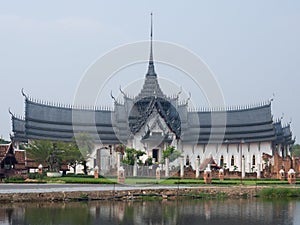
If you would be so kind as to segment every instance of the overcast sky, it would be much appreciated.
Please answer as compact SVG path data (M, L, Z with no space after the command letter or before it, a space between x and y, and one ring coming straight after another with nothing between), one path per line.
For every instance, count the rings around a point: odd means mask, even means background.
M150 11L154 12L154 39L176 43L189 49L203 59L214 73L222 89L227 105L246 105L267 100L275 93L275 99L272 104L273 118L280 118L283 114L283 124L292 122L292 129L295 136L300 137L299 99L300 35L300 1L279 0L223 1L96 1L8 1L2 0L0 4L0 74L1 78L0 99L0 135L7 139L11 131L11 122L8 107L17 115L24 116L24 99L19 91L23 88L26 93L35 98L55 102L72 103L77 86L86 69L98 58L115 47L128 43L149 39ZM124 72L112 89L116 90L134 73L133 79L143 78L146 70L145 65ZM161 66L157 65L156 70L159 76L161 70L167 79L175 79ZM107 105L110 100L103 100ZM196 104L201 106L201 102Z

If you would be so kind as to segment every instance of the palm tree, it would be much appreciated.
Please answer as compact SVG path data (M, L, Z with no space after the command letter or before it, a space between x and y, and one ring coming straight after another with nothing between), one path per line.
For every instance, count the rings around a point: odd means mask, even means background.
M59 162L54 151L55 150L55 146L52 141L40 140L34 140L25 148L28 159L29 158L40 164L43 164L48 163L49 165L49 170L52 171L57 170L56 165Z

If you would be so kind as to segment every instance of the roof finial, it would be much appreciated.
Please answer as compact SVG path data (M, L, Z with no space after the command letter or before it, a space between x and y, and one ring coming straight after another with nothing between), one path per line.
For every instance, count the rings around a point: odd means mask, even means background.
M150 39L150 55L148 69L147 75L154 76L156 76L155 70L154 70L153 53L153 13L151 12L151 22Z
M150 62L153 62L153 42L152 44L153 40L153 14L151 11L151 27L150 40L151 44L150 42Z
M110 92L111 97L114 101L114 103L117 103L117 101L115 97L113 96L112 91L111 89L111 94Z

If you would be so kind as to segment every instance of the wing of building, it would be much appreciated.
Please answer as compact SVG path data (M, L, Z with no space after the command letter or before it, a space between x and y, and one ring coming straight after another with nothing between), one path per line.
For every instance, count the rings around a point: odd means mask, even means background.
M147 151L146 157L151 157L158 163L161 159L163 150L170 145L174 146L182 151L184 158L192 162L199 158L201 162L212 157L219 166L226 166L231 170L240 169L242 157L245 162L246 171L251 171L254 167L261 170L263 163L262 154L273 155L275 151L284 156L288 155L294 141L289 125L283 126L280 121L273 122L271 106L271 101L253 107L239 107L232 109L210 110L203 110L197 111L189 110L188 101L179 104L178 97L169 97L163 93L159 85L154 65L152 47L152 35L151 35L150 58L147 72L145 76L144 84L140 92L136 97L130 98L123 91L124 103L115 102L113 110L96 109L84 109L71 106L59 106L36 101L24 94L25 100L25 116L23 120L12 114L12 124L13 132L12 139L16 142L22 142L34 139L42 139L58 141L72 141L76 133L85 133L91 136L97 146L109 146L115 149L120 144ZM225 118L225 122L219 118Z

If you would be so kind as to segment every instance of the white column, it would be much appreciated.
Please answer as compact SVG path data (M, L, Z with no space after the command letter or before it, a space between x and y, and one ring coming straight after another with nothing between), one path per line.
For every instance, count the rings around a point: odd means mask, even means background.
M257 178L261 178L261 165L259 164L257 164Z
M242 178L245 178L245 157L243 157L242 160Z
M133 169L133 176L136 177L137 175L137 159L135 159Z
M120 167L121 153L119 152L117 152L117 171L119 172Z
M184 175L184 157L181 157L180 160L180 177L183 177Z
M199 164L200 164L199 160L200 162L199 158L197 158L195 163L196 177L197 178L199 178L199 174L200 176L199 171Z
M169 158L165 158L165 177L169 177Z

